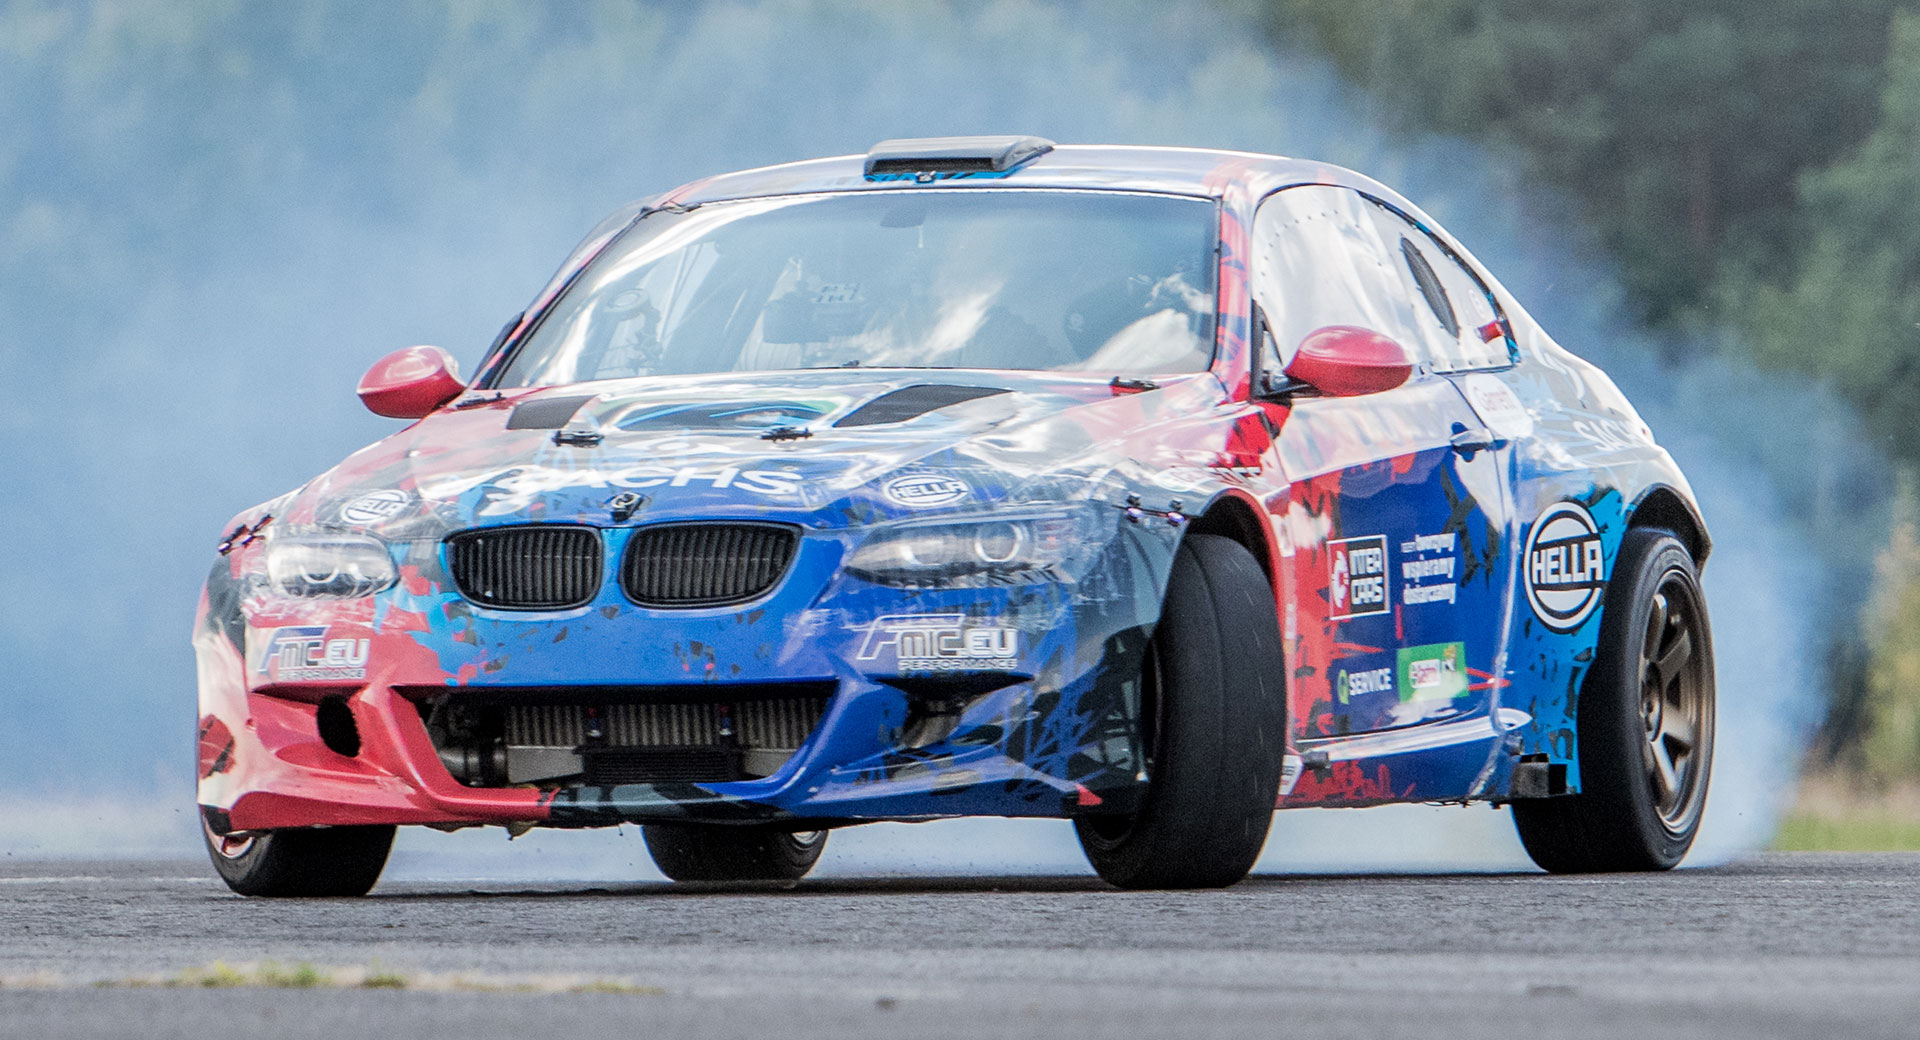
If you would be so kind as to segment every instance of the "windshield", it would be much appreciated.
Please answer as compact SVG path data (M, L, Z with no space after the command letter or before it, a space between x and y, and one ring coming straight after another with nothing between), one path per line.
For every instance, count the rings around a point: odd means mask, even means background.
M994 190L894 191L752 199L649 214L622 235L588 268L520 347L493 386L524 387L638 376L856 366L990 368L1142 374L1200 371L1210 363L1213 341L1215 210L1210 200L1112 192Z

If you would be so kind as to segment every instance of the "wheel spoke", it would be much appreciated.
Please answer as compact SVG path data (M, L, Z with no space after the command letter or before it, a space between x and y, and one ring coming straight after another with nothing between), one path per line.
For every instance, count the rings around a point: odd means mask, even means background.
M1663 741L1657 737L1648 743L1648 755L1652 767L1651 771L1657 794L1657 801L1664 807L1672 801L1678 789L1677 771Z
M1690 632L1683 625L1652 666L1656 674L1656 681L1663 693L1693 656L1693 646Z
M1696 744L1697 736L1694 721L1682 710L1678 710L1670 702L1668 710L1663 715L1660 734L1654 739L1669 748L1677 746L1682 755L1691 753Z
M1646 632L1641 651L1643 667L1653 658L1665 641L1669 612L1667 599L1664 593L1658 593L1653 598L1650 608Z

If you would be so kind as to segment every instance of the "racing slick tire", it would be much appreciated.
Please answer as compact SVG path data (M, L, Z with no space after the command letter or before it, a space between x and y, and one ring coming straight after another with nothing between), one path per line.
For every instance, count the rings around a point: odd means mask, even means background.
M216 870L232 891L250 897L362 897L376 884L391 850L396 830L395 826L353 826L269 831L246 835L217 835L203 824L203 837Z
M798 881L808 873L820 857L829 835L825 830L796 832L769 826L739 826L663 823L643 825L642 834L650 855L661 872L674 881Z
M1283 651L1273 592L1256 558L1240 544L1225 537L1189 533L1175 559L1164 607L1143 664L1141 716L1149 782L1140 806L1132 815L1076 817L1075 826L1084 852L1097 873L1110 884L1127 889L1225 887L1245 878L1261 852L1275 811L1286 734Z
M1513 815L1522 843L1535 863L1553 874L1664 870L1677 866L1695 839L1706 799L1714 739L1715 693L1710 626L1694 560L1684 545L1669 531L1635 527L1626 533L1606 596L1596 663L1581 691L1576 711L1581 793L1513 802Z

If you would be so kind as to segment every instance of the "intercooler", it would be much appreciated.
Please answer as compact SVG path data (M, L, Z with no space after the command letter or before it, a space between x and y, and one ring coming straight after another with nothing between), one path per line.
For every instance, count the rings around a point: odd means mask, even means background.
M396 691L414 702L443 764L457 781L472 788L531 783L602 785L680 782L706 783L757 778L774 774L804 745L825 714L836 683L823 680L743 685L543 687L396 687Z

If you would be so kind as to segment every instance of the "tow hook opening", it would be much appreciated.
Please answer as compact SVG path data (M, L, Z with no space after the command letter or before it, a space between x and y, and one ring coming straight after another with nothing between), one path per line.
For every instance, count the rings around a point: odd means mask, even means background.
M356 757L360 752L363 743L346 697L336 697L323 698L318 705L316 715L317 730L324 745L331 750L345 757Z
M903 750L922 750L948 740L955 732L963 715L990 694L1031 678L1022 674L999 672L970 672L936 676L877 676L876 680L901 691L908 698L906 719L896 738L896 746Z

